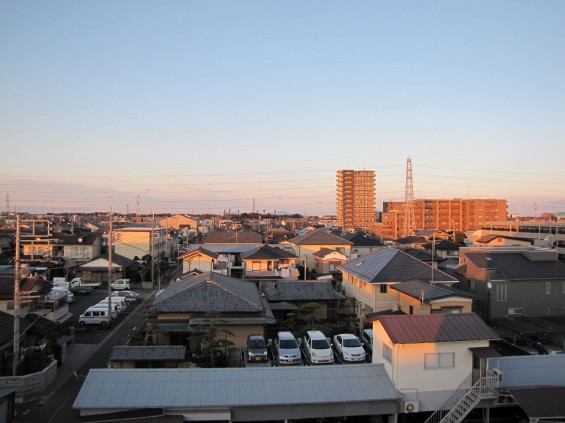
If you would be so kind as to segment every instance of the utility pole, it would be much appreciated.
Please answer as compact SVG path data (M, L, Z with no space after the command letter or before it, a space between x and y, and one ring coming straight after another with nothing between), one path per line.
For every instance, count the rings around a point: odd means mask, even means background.
M108 320L110 324L112 313L112 290L111 286L112 280L112 260L113 238L113 214L111 210L109 217L108 245L108 284L107 288L108 296Z
M19 328L20 330L19 319L20 293L19 291L20 283L20 279L19 275L20 271L20 216L16 215L16 247L15 256L14 279L14 324L13 357L13 376L17 376L17 369L19 362L20 337Z
M154 256L154 239L155 235L154 230L155 230L154 225L154 212L152 212L152 220L150 240L151 242L150 248L151 262L151 277L152 289L156 288L155 287L154 270L155 257Z

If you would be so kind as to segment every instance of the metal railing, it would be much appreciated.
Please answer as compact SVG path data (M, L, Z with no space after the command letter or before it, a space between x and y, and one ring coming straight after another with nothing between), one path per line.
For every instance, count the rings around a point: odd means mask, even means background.
M427 419L425 423L454 423L461 422L480 401L485 398L493 398L496 394L498 383L498 377L493 373L487 370L487 376L479 378L477 382L472 386L472 372L434 413Z

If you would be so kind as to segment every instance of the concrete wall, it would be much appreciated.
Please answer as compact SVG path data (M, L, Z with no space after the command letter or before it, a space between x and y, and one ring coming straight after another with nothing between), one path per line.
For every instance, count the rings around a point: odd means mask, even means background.
M32 398L43 394L46 389L56 380L57 374L57 361L53 360L49 366L48 366L40 372L35 373L23 376L10 376L0 377L0 389L16 389L16 398Z

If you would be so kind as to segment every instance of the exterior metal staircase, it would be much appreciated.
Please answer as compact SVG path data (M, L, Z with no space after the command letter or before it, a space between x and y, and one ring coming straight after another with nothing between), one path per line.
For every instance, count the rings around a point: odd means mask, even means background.
M478 404L483 399L489 399L497 397L498 376L487 370L487 375L478 379L476 383L472 386L472 374L464 380L451 396L428 418L425 423L460 423Z

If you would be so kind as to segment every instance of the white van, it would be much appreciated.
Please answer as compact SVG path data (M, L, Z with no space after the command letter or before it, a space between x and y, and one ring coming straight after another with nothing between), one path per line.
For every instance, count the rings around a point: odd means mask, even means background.
M112 317L108 316L108 310L100 309L91 307L84 312L79 318L79 323L81 326L88 325L100 325L105 326L111 324Z
M112 296L111 299L112 304L116 306L118 312L122 312L126 309L128 305L125 298L123 297L116 296ZM99 305L103 305L107 307L108 301L108 297L106 297L97 304Z
M90 309L87 310L108 310L108 303L104 304L98 303L88 308ZM115 320L118 316L118 309L116 304L112 304L111 309L111 318Z

